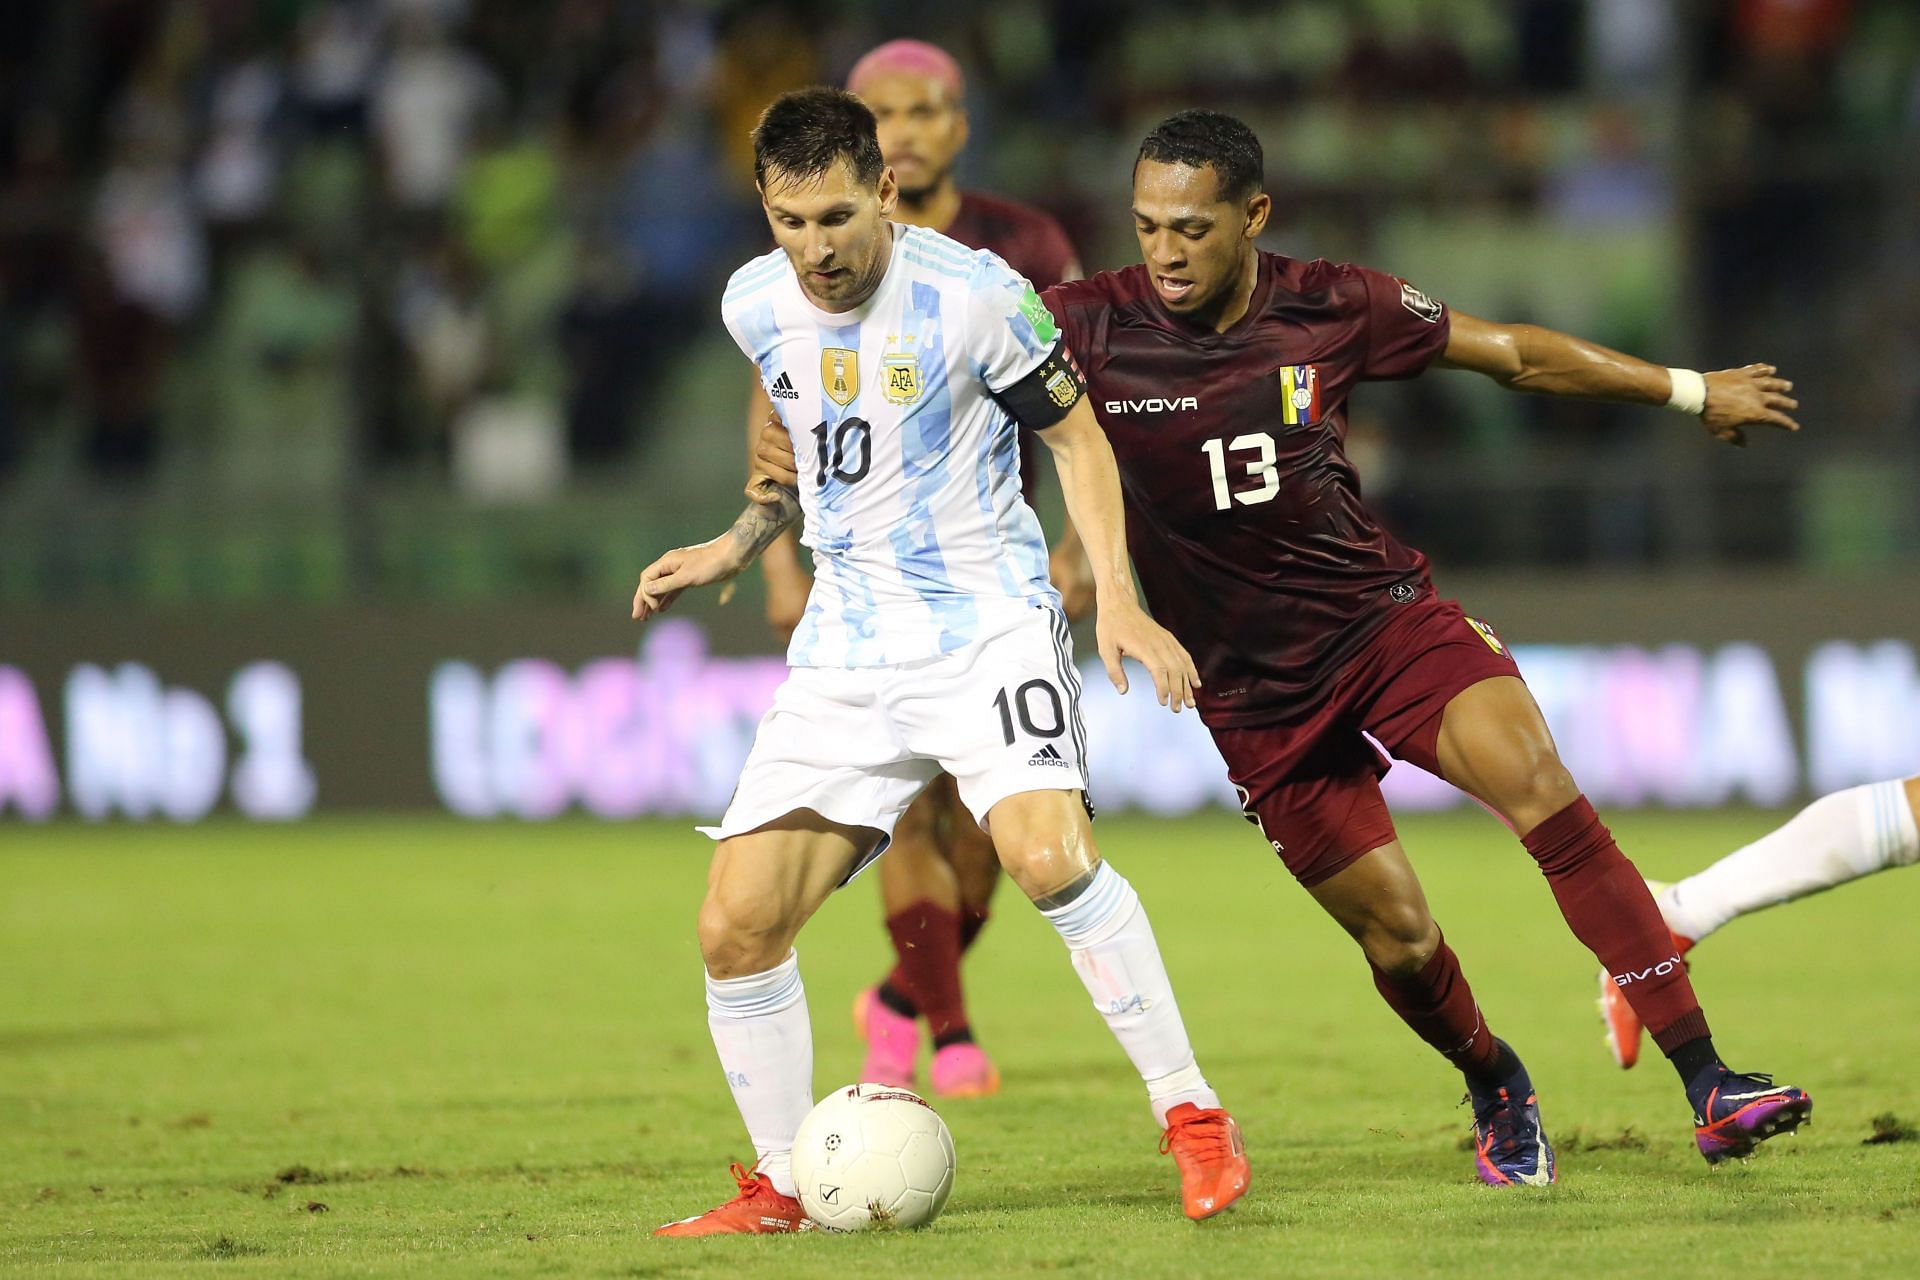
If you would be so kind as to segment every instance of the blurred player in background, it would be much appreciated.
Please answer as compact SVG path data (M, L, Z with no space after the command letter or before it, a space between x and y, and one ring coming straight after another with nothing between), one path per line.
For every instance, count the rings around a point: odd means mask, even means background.
M1366 507L1345 448L1346 401L1360 381L1414 377L1433 366L1471 369L1516 390L1677 408L1703 418L1710 435L1737 444L1756 423L1792 429L1790 385L1763 364L1711 374L1667 369L1538 326L1494 324L1452 311L1400 279L1364 267L1285 258L1254 246L1271 213L1259 139L1238 119L1192 110L1163 121L1144 141L1135 164L1132 214L1144 264L1046 291L1118 460L1129 503L1130 541L1150 606L1188 645L1204 678L1198 704L1253 823L1299 881L1363 948L1381 996L1412 1029L1463 1072L1474 1107L1477 1176L1491 1185L1552 1183L1556 1170L1530 1078L1514 1050L1491 1033L1400 844L1377 781L1388 766L1365 735L1468 792L1504 818L1540 866L1572 931L1612 970L1631 975L1623 991L1674 1064L1695 1111L1696 1142L1709 1163L1749 1153L1762 1139L1797 1126L1812 1109L1804 1091L1726 1069L1647 887L1574 783L1511 656L1492 628L1436 595L1424 556L1393 539ZM761 466L791 475L775 435L761 434Z
M1798 899L1880 871L1920 863L1920 777L1850 788L1816 800L1781 827L1677 883L1648 882L1671 936L1674 953L1683 957L1700 941L1740 916ZM1643 1025L1613 974L1601 969L1600 1000L1608 1047L1619 1067L1630 1068L1638 1061Z
M819 574L787 655L792 669L762 721L727 814L706 832L717 841L698 925L711 1037L758 1158L753 1172L735 1166L739 1194L711 1211L659 1229L666 1236L789 1232L805 1223L790 1167L795 1132L814 1104L811 1026L793 940L827 896L884 851L900 817L935 775L947 771L1011 877L1059 932L1090 997L1145 1083L1165 1150L1177 1160L1186 1215L1207 1218L1244 1195L1250 1174L1238 1130L1199 1070L1146 913L1133 889L1097 854L1085 801L1085 743L1071 643L1037 518L1020 495L1018 433L1041 432L1096 573L1098 647L1114 684L1124 692L1123 654L1144 663L1164 705L1191 705L1196 676L1185 650L1138 605L1127 554L1120 486L1111 453L1051 317L1030 284L993 255L891 220L896 191L868 107L838 89L785 94L768 108L753 133L756 183L778 248L736 271L721 304L728 330L776 397L806 472L713 540L669 552L643 571L632 614L644 622L688 588L731 580L802 515Z
M984 927L1001 871L991 841L967 812L949 775L942 774L902 818L878 874L885 923L897 962L881 982L856 996L854 1019L868 1050L859 1079L914 1087L921 1040L918 1018L925 1017L933 1046L929 1077L935 1092L946 1097L992 1095L999 1087L998 1071L974 1039L965 1004L960 961ZM963 72L946 50L905 38L880 45L857 61L846 83L875 113L881 150L899 185L894 221L936 230L970 248L991 250L1039 290L1081 275L1078 259L1059 223L1040 209L958 188L952 170L968 139ZM763 554L769 624L784 642L801 620L813 582L790 532ZM1085 617L1094 602L1091 571L1070 520L1050 555L1050 571L1071 623ZM1040 474L1037 440L1030 431L1020 437L1023 492L1032 506ZM748 415L751 442L774 406L757 380L752 386Z

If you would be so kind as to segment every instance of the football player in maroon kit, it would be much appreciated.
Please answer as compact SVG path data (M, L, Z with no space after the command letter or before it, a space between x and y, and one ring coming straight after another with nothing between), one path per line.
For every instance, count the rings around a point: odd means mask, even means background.
M883 980L856 996L854 1020L868 1048L860 1079L914 1087L921 1040L919 1020L925 1018L934 1048L928 1072L935 1092L943 1097L992 1095L999 1087L998 1071L972 1037L960 972L961 958L984 926L1001 871L991 841L966 810L950 776L941 775L902 818L878 871L883 913L897 962ZM846 85L875 112L882 152L899 185L895 221L935 229L967 246L994 251L1039 290L1081 275L1078 259L1060 224L1039 209L957 187L952 169L968 138L963 72L948 52L926 42L902 39L880 45L856 61ZM768 622L783 639L790 635L804 612L812 582L790 532L764 554ZM1052 549L1050 571L1071 621L1087 616L1093 601L1092 572L1070 523ZM1022 432L1022 475L1030 504L1040 471L1035 434ZM768 394L755 378L748 411L750 441L772 411Z
M1234 117L1191 110L1162 121L1145 139L1135 165L1132 213L1144 263L1052 289L1043 296L1060 323L1119 461L1129 511L1130 545L1149 605L1193 654L1203 680L1198 703L1248 814L1291 872L1362 947L1381 995L1414 1031L1463 1072L1473 1104L1477 1176L1493 1185L1552 1183L1556 1170L1532 1085L1516 1053L1490 1031L1398 840L1377 781L1388 766L1366 737L1458 786L1504 818L1539 865L1571 929L1599 958L1678 1073L1695 1112L1696 1144L1710 1163L1749 1154L1762 1139L1796 1128L1812 1111L1805 1091L1725 1068L1652 895L1571 778L1514 661L1493 629L1435 593L1424 557L1387 534L1367 509L1344 444L1347 399L1360 381L1413 377L1434 366L1473 370L1516 390L1676 408L1701 418L1710 436L1738 445L1753 425L1795 430L1791 385L1764 364L1708 373L1668 369L1539 326L1495 324L1454 311L1398 278L1353 265L1290 259L1254 247L1271 211L1258 138ZM779 441L761 436L761 470L791 475Z

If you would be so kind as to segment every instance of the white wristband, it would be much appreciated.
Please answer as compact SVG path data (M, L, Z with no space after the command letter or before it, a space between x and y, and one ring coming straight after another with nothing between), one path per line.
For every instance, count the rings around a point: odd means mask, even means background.
M1707 390L1705 380L1702 374L1694 370L1681 368L1667 368L1671 384L1670 396L1666 407L1697 416L1704 412Z

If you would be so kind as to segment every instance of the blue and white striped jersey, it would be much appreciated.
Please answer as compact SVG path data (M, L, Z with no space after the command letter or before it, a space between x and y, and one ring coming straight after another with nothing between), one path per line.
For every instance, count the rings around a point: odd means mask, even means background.
M778 249L739 268L726 289L722 310L729 332L751 360L794 442L805 522L802 540L815 554L816 584L787 654L792 666L863 667L894 665L948 653L1008 625L1035 604L1059 604L1048 578L1047 549L1039 521L1022 497L1017 423L992 396L1034 372L1057 341L1054 322L1027 282L990 251L972 250L932 230L893 224L892 258L875 294L852 312L822 312L806 297L784 253Z

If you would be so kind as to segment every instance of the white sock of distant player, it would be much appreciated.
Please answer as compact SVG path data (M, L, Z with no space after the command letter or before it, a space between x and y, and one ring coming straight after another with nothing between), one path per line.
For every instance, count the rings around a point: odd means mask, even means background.
M1131 885L1103 861L1086 889L1072 903L1043 913L1067 942L1073 963L1092 999L1146 1084L1156 1121L1164 1127L1168 1110L1188 1101L1202 1108L1218 1107L1220 1102L1199 1071L1148 917Z
M794 951L772 971L720 981L707 976L706 989L711 1035L738 1108L759 1159L759 1170L783 1195L796 1195L791 1169L791 1149L799 1125L812 1108L813 1054L809 1013Z
M1657 902L1671 930L1697 942L1736 917L1832 887L1888 867L1913 864L1920 859L1920 831L1903 782L1895 781L1850 788L1815 801L1783 826L1658 894Z

